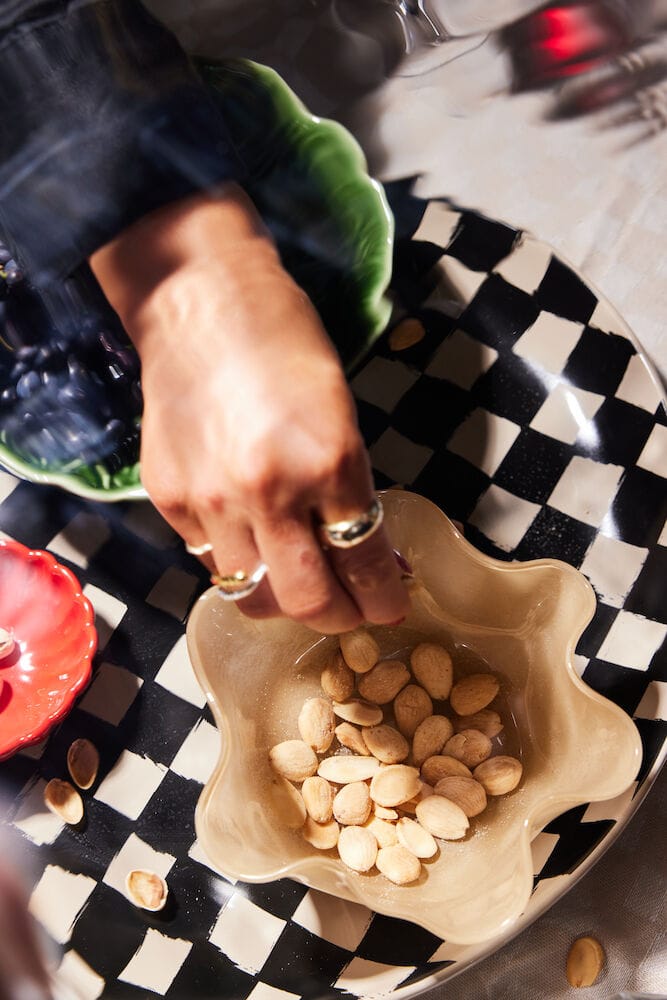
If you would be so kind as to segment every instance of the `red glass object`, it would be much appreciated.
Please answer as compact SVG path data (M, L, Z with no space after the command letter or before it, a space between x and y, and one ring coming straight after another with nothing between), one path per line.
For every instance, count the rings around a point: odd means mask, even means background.
M13 650L0 659L0 759L6 758L19 749L44 738L52 726L64 717L90 680L93 656L97 647L97 634L94 624L94 611L74 574L45 551L30 549L15 541L0 539L0 627L11 633L15 642Z

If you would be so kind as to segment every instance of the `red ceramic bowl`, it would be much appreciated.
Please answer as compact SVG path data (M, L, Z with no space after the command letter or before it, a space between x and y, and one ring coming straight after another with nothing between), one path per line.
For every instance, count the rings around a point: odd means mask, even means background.
M15 645L13 651L0 659L0 760L23 747L43 739L51 727L65 716L89 681L97 642L93 609L75 576L45 551L31 550L16 541L0 539L0 627L14 634Z

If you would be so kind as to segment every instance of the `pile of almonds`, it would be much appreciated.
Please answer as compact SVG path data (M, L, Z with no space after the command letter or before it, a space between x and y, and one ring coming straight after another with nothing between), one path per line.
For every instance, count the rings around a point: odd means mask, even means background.
M398 886L416 881L422 874L422 861L436 856L440 842L464 838L473 819L487 807L487 796L499 796L514 790L522 778L522 765L517 758L493 753L492 739L504 728L499 712L489 707L499 693L500 684L492 673L474 673L455 681L452 658L443 645L421 642L410 653L410 669L398 659L380 659L380 647L370 631L360 629L340 635L340 648L321 673L322 697L312 697L303 704L297 722L301 739L290 739L276 745L268 752L285 822L319 850L337 849L342 862L355 871L366 872L374 867ZM451 717L434 710L434 704L449 701Z

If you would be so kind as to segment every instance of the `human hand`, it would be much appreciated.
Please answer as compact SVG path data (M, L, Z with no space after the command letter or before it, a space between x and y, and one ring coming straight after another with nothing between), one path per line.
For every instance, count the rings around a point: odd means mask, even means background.
M23 886L7 865L7 846L3 840L4 858L0 868L0 1000L49 1000L51 994L43 955L38 943L32 918L30 914Z
M404 617L409 601L388 539L382 527L358 547L323 551L317 537L317 525L355 517L369 508L374 496L369 460L357 426L354 405L338 358L311 303L282 268L275 249L248 199L234 186L217 199L199 195L146 216L93 256L91 266L134 342L141 358L144 401L141 457L143 482L156 507L191 546L211 542L213 561L220 575L251 571L262 561L270 568L267 579L238 606L253 617L283 614L322 632L342 632L356 627L362 620L386 624Z

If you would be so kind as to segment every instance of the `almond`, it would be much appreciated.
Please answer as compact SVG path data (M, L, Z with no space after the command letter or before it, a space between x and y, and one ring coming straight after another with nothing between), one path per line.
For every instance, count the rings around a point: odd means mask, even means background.
M400 764L386 766L378 770L371 780L370 794L373 801L385 807L393 807L407 801L417 795L421 787L421 783L417 769Z
M469 729L454 735L447 741L443 749L445 754L453 757L460 761L470 768L473 768L490 756L492 748L490 739L483 733L477 730Z
M379 724L383 718L383 711L378 705L365 701L357 699L353 699L346 702L340 703L335 702L333 708L335 715L344 720L360 726L371 726Z
M420 789L416 796L409 800L399 805L398 808L402 814L408 813L415 816L417 803L430 795L434 794L433 788L429 785L422 781Z
M569 985L573 987L588 987L593 985L596 981L605 961L605 953L599 941L593 937L585 936L574 941L568 954L566 966L566 974Z
M417 857L425 859L433 857L438 849L436 842L431 834L419 823L407 817L402 817L396 824L397 841Z
M410 680L410 674L405 664L397 660L384 660L379 662L367 673L359 679L357 684L358 690L362 697L379 705L389 704Z
M431 699L427 692L422 687L409 683L396 697L393 704L394 715L397 727L403 735L409 739L413 737L418 725L426 718L433 714L433 707Z
M301 792L306 811L315 822L322 823L328 822L332 817L334 790L327 780L317 775L306 778L302 785Z
M466 729L475 729L482 732L491 739L500 733L504 727L499 713L491 709L483 709L473 714L465 716L458 716L453 720L455 732L459 732Z
M356 629L352 631L341 634L339 638L342 655L350 668L356 673L365 673L371 670L379 660L380 654L379 645L373 636L365 629Z
M449 697L453 680L453 669L452 658L445 648L435 643L420 643L413 651L411 655L411 665L414 676L419 683L434 700L443 700Z
M499 692L499 683L496 677L489 673L477 673L463 678L454 685L450 694L450 703L455 712L459 715L464 716L476 713L487 707L493 700Z
M421 768L421 776L424 781L431 785L435 786L440 779L451 775L459 775L472 777L472 771L462 762L453 757L446 755L436 755L427 759L423 764Z
M415 809L418 822L435 837L447 840L457 840L464 837L469 827L469 821L462 809L454 803L439 795L435 794L420 801Z
M81 738L74 741L70 746L67 753L67 765L69 773L74 783L80 788L86 790L91 788L96 779L99 766L99 754L93 743L89 739Z
M44 789L44 801L48 808L62 819L65 823L75 826L82 821L84 814L84 808L82 799L79 793L69 782L58 779L51 779Z
M370 830L376 838L379 847L386 847L397 843L396 824L385 820L373 815L365 824L366 828Z
M367 747L362 734L362 730L354 726L348 722L341 722L335 729L335 735L342 746L347 748L360 755L368 756L370 752Z
M309 815L306 819L302 832L304 839L313 846L320 850L327 850L336 847L339 839L340 829L336 821L332 819L327 822L320 824L314 821Z
M380 767L379 761L372 757L363 757L352 755L346 755L342 754L323 759L319 764L317 771L320 776L336 784L347 784L353 782L366 780L373 777L378 771Z
M356 681L355 674L346 663L341 653L338 649L322 672L320 681L322 689L333 701L342 702L350 698L354 691Z
M395 820L398 818L398 814L395 809L381 806L377 803L374 803L374 814L377 818L385 820Z
M323 753L329 748L334 739L335 719L331 703L327 699L315 697L305 701L298 716L297 725L302 739L318 753Z
M304 824L306 817L306 806L301 792L285 778L279 775L273 775L269 795L281 822L290 829L300 829Z
M308 744L300 740L288 740L276 745L269 751L270 764L275 772L291 781L300 782L317 771L318 761L316 754Z
M369 817L371 810L371 802L368 785L363 781L356 781L345 785L338 791L333 800L333 816L342 825L363 825Z
M371 869L376 861L378 850L377 840L374 835L368 828L356 826L347 826L341 830L338 842L338 849L341 860L350 868L358 872L365 872Z
M450 776L441 779L435 786L435 794L443 796L458 805L463 810L467 817L471 818L483 812L487 805L487 798L485 790L481 784L473 778L461 776Z
M400 843L395 845L381 848L377 853L376 863L379 871L392 882L398 885L405 885L416 881L420 876L422 869L421 863L417 857Z
M156 873L146 869L135 869L128 873L125 880L126 893L131 902L136 906L148 911L158 911L164 908L168 894L168 889L166 881Z
M378 726L367 727L362 731L363 739L369 751L380 761L387 764L395 764L400 763L408 757L409 751L409 745L404 736L391 726L383 724Z
M420 342L425 337L425 329L422 323L419 319L412 317L408 317L400 322L391 330L388 340L389 346L392 351L398 352L409 348Z
M484 788L488 795L496 796L506 794L514 790L521 780L523 768L520 761L510 756L499 755L488 759L479 764L473 771L473 776Z
M420 767L428 757L440 754L445 743L453 734L454 730L451 722L447 717L440 715L433 715L424 719L417 727L414 733L412 747L412 758L415 766Z

